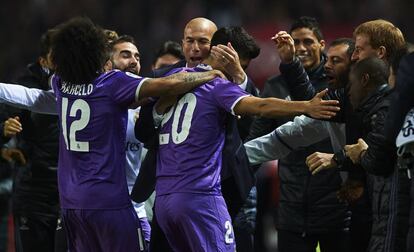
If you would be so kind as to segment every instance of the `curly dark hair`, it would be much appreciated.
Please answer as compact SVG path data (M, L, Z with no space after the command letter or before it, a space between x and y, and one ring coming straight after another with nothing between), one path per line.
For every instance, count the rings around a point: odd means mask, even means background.
M83 17L76 17L58 26L56 33L53 34L52 43L52 61L55 66L55 73L60 76L63 81L70 83L88 83L93 81L102 71L107 58L107 37L103 29L94 24L89 18Z
M53 28L48 30L41 36L39 47L40 53L39 51L39 56L46 58L48 54L50 51L52 44L52 39L53 35L56 31L57 30Z
M241 27L237 26L229 26L227 27L223 27L217 30L213 35L211 42L211 47L220 44L227 45L228 42L230 42L235 50L238 54L241 59L253 59L257 57L260 53L260 48L252 36L248 34L246 30Z

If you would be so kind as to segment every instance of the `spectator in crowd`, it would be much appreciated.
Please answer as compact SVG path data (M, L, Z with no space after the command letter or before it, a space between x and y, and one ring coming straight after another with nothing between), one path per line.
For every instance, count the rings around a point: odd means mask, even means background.
M332 151L330 140L326 138L311 145L297 149L279 161L280 190L281 196L277 211L276 227L278 232L278 251L291 251L315 249L319 241L322 251L340 251L347 248L347 234L344 230L346 227L345 222L346 206L337 199L336 193L342 182L338 171L332 171L314 176L310 173L305 163L306 157L316 151ZM324 53L325 43L318 23L314 18L306 17L301 17L290 27L290 33L293 39L296 57L302 64L308 75L315 90L320 90L326 88L332 79L327 77L324 67L326 63L326 57ZM293 80L282 73L281 75L270 78L265 84L261 97L275 97L285 99L290 99L289 82ZM255 138L269 133L279 126L291 120L292 117L269 119L259 117L254 122L251 128L249 139ZM281 60L283 64L290 64L293 58L287 59L281 54ZM332 62L329 62L328 67L332 67Z
M333 159L343 169L350 171L348 180L344 186L346 195L351 195L356 196L357 201L349 207L352 211L351 234L351 245L353 250L358 251L365 251L370 240L371 220L372 215L371 211L368 186L365 182L365 172L361 169L354 169L351 161L345 157L343 150L326 159L327 155L319 153L309 157L313 161L307 165L313 165L320 162L329 165ZM366 57L373 56L378 57L386 62L391 58L390 52L395 52L399 49L405 46L404 38L400 30L391 23L384 20L373 20L361 24L355 29L354 34L356 41L355 47L357 51L353 53L352 59L361 60ZM328 92L328 97L339 99L341 106L341 111L334 120L341 122L346 122L346 142L350 144L356 142L363 129L362 120L353 112L344 88L341 90ZM316 93L315 90L306 78L299 78L303 81L295 81L290 83L289 88L294 99L306 99ZM280 68L281 72L292 80L296 80L301 71L300 61L295 60L290 64L281 64ZM291 44L288 51L291 55L294 48ZM283 31L275 37L283 36L287 36ZM362 192L362 197L360 193L346 193L351 191L358 192ZM294 44L289 38L284 41Z

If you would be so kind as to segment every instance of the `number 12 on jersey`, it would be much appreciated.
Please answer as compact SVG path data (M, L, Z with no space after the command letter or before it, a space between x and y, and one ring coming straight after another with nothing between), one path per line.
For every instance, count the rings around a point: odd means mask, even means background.
M89 152L89 142L85 141L76 141L76 132L81 130L85 128L88 124L90 119L90 108L88 103L82 99L78 99L73 102L72 106L68 109L68 98L64 97L62 99L61 121L62 125L62 129L63 135L67 150L79 152ZM67 120L68 116L72 117L76 117L77 111L80 111L80 118L74 121L68 125ZM69 132L69 138L67 137ZM68 115L68 110L70 111Z

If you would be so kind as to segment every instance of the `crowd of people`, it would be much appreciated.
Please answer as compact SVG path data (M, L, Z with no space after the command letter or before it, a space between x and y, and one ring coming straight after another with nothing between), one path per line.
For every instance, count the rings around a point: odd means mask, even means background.
M278 203L271 208L277 240L277 251L353 251L414 251L414 210L410 209L411 195L411 171L414 161L412 95L412 54L403 34L393 23L380 19L364 22L356 27L352 38L338 37L327 46L316 18L302 16L293 22L289 31L280 31L273 35L274 52L280 59L280 75L269 77L261 93L244 71L260 53L260 48L253 37L240 26L217 27L213 21L202 17L192 19L184 26L182 44L167 40L154 56L152 76L141 77L140 51L133 37L102 28L85 17L69 20L45 32L40 41L41 50L38 58L14 84L0 83L1 127L0 199L6 203L11 194L11 212L13 217L15 248L19 251L270 251L266 243L265 214L269 209L269 201L276 201L271 187L256 177L267 161L278 160L278 182ZM1 213L6 216L10 206L2 204Z

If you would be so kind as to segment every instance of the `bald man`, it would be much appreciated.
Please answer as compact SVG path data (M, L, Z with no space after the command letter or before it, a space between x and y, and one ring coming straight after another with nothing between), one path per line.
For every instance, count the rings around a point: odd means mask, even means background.
M194 67L201 63L201 61L209 55L211 39L214 33L217 29L217 27L211 20L204 18L194 18L188 22L184 29L184 32L182 42L183 52L185 56L186 64L187 67Z

